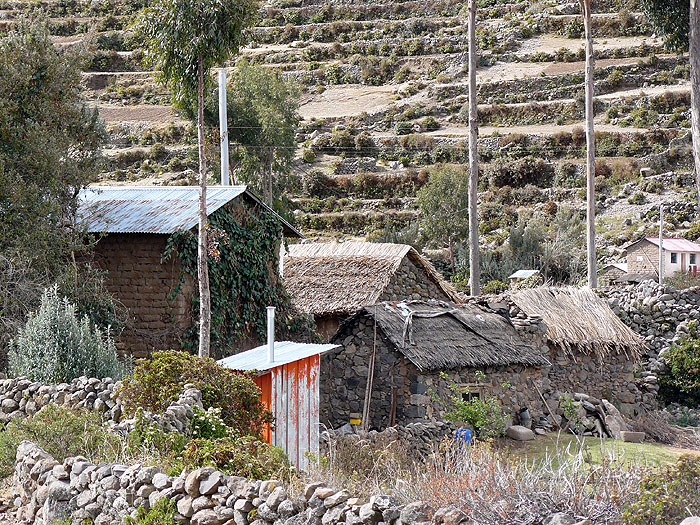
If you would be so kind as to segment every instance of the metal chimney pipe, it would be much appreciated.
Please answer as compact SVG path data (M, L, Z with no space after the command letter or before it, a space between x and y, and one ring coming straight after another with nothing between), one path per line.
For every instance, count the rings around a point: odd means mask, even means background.
M274 334L275 326L275 307L271 306L267 306L267 334L268 356L268 363L273 363L275 359L274 350L275 338Z
M222 68L219 72L219 116L220 126L221 178L221 186L229 186L229 145L227 123L227 104L226 81L226 70Z

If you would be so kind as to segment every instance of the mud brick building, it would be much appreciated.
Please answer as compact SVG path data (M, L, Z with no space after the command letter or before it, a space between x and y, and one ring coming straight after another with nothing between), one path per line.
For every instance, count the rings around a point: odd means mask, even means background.
M439 273L426 258L421 256L412 246L386 243L351 242L333 243L307 243L290 245L283 262L285 287L290 294L294 305L301 311L314 316L319 333L327 340L335 333L341 321L361 308L381 301L424 300L460 301L459 294Z
M179 338L192 321L190 315L193 295L197 293L197 282L188 276L181 282L181 268L177 257L163 258L169 236L178 231L197 230L198 221L199 187L157 187L97 186L84 189L80 195L79 217L86 230L97 237L94 253L96 265L107 271L106 282L107 288L128 310L130 322L118 338L116 347L137 357L145 357L155 350L179 347ZM207 212L210 217L224 209L233 211L236 216L274 212L244 186L209 187L207 191ZM291 225L275 214L286 236L302 237ZM269 269L277 277L278 267ZM173 293L178 285L180 293Z

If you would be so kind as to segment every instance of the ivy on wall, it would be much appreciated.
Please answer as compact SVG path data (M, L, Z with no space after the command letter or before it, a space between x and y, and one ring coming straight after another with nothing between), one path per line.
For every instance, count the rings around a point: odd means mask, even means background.
M312 319L299 313L292 305L278 274L278 257L282 231L279 221L270 212L244 202L238 202L235 207L224 206L209 217L208 230L215 233L210 240L209 271L212 319L211 342L212 356L224 357L236 353L239 349L266 340L266 306L276 306L276 338L316 342L319 338ZM176 256L182 265L178 284L173 291L171 301L181 292L188 276L196 280L197 272L197 234L191 231L177 231L169 237L163 256L164 261ZM189 350L196 350L198 342L198 329L199 297L192 294L192 323L182 335L182 346Z

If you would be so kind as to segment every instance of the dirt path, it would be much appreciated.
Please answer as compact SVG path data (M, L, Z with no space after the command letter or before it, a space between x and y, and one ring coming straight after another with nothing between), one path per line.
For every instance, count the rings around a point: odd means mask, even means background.
M576 127L581 127L585 124L583 122L571 123L573 124L559 125L552 123L548 124L513 126L479 126L479 136L484 137L497 133L504 135L514 133L534 135L549 135L563 131L571 132ZM464 138L468 137L469 131L467 127L457 126L450 126L431 132L425 133L426 135L438 137ZM644 128L621 127L607 124L596 124L596 131L611 132L627 132L631 133L638 132L642 133L648 131Z
M107 122L159 122L164 123L182 121L171 106L146 105L122 106L98 105L98 109L101 117Z
M387 108L394 99L394 91L397 86L386 85L382 86L371 86L353 85L349 86L330 87L320 94L311 94L303 96L299 112L303 119L320 118L332 118L358 115L364 112L373 113Z
M519 50L514 54L521 56L539 52L552 53L562 48L574 50L584 47L585 39L573 39L549 34L532 38L524 41ZM611 38L595 39L594 46L597 51L601 51L640 46L645 43L651 46L661 45L662 41L658 38L644 37L619 37Z

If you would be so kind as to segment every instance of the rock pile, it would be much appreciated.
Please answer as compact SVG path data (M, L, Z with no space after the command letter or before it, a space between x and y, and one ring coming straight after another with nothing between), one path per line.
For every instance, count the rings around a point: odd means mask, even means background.
M442 421L427 421L417 422L402 426L389 427L381 431L372 430L368 432L363 432L357 427L347 424L336 430L330 429L321 434L320 444L322 451L328 450L337 440L346 440L352 443L367 442L387 447L393 443L399 444L402 450L415 457L426 457L433 452L435 447L441 443L445 437L454 436L458 426L454 423Z
M575 393L572 400L563 397L558 401L551 400L547 403L556 425L577 435L603 437L609 437L621 440L620 432L629 430L628 426L618 409L611 403L605 399L598 399L583 393Z
M355 525L384 523L388 525L429 522L434 510L421 501L402 505L392 496L376 495L365 504L345 490L336 490L319 483L308 484L299 496L291 495L280 481L257 481L223 474L211 467L205 467L173 477L160 472L156 467L94 464L81 457L69 458L61 465L37 445L24 440L18 447L14 478L18 493L16 504L19 508L17 517L21 522L38 524L68 518L75 522L86 520L97 525L105 525L122 522L125 516L135 516L138 508L143 505L147 510L162 498L174 501L177 511L176 518L179 523L199 525L265 525L273 523L296 525L311 523L324 525L347 524Z

